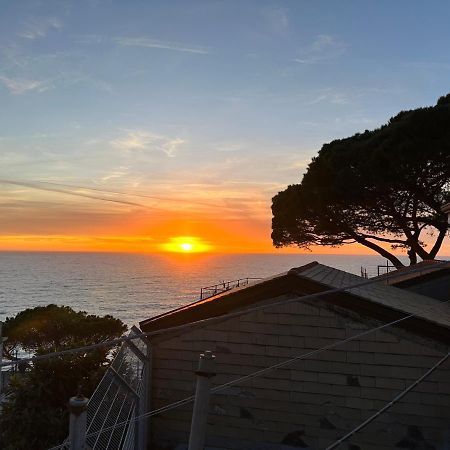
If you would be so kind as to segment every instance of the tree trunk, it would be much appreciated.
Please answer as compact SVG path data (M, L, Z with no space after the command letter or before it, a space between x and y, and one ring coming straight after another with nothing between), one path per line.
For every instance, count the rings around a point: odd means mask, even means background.
M411 248L408 252L407 251L410 262L410 265L413 265L417 263L417 255L415 251Z
M429 253L429 258L427 259L434 259L436 256L441 246L447 232L447 228L443 229L441 229L438 236L432 249Z

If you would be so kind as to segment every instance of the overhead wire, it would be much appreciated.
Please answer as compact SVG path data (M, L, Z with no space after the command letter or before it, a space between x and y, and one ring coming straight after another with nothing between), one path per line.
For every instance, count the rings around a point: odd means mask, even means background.
M411 314L401 318L368 330L362 332L350 337L297 356L238 378L229 382L222 384L211 389L211 394L217 393L230 387L263 375L271 371L276 370L289 365L297 361L306 359L310 357L332 349L336 347L370 334L384 329L416 316L418 314ZM102 433L110 431L116 427L124 426L124 425L160 414L190 403L194 401L195 396L190 396L183 399L162 407L119 423L113 426L86 435L87 438ZM450 354L448 354L431 369L404 392L402 396L393 400L398 401L424 379L450 356ZM53 447L49 450L57 450L63 447L64 443L61 446ZM449 300L443 303L450 302Z
M377 278L373 278L362 282L343 287L330 289L312 294L309 294L262 305L255 307L241 310L180 325L166 328L149 332L138 333L131 336L123 336L119 338L79 347L35 356L12 361L7 361L0 364L0 367L12 366L19 363L34 362L48 359L54 357L64 356L76 353L84 352L107 346L113 346L120 343L141 338L146 338L158 335L178 332L210 323L221 321L241 316L249 313L256 312L279 306L284 306L293 303L297 303L319 298L324 296L348 291L372 284L382 282ZM433 264L433 267L427 268L427 271L431 270L435 270L449 263L448 260ZM411 269L408 273L423 272L423 268Z
M327 450L332 450L338 447L356 433L363 429L368 425L374 420L393 406L418 385L423 381L430 375L450 357L450 352L449 352L443 357L434 365L405 389L402 391L392 400L363 422L341 438L336 441L332 444L325 449Z

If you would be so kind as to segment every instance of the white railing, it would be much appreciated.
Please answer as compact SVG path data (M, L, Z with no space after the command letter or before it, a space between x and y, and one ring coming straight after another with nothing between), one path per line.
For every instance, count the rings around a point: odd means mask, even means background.
M126 450L146 447L146 420L137 421L132 419L146 410L150 347L148 342L143 336L129 341L124 341L117 354L111 363L87 404L87 422L85 432L86 447L92 450ZM134 326L129 333L129 337L142 333ZM70 449L70 437L63 445L57 448Z
M241 278L236 280L226 281L213 285L201 288L200 295L200 300L204 299L209 298L223 292L236 288L247 286L261 280L261 278L251 277Z

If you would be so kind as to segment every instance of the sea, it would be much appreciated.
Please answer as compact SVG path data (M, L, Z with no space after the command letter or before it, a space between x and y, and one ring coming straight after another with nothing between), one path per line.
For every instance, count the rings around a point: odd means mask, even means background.
M158 254L96 253L31 252L0 252L0 321L25 309L50 304L64 305L93 314L102 315L109 314L122 320L129 326L136 325L141 321L199 299L201 288L226 281L249 277L262 278L278 274L293 268L315 261L359 275L362 267L366 268L369 276L376 275L378 265L385 265L387 261L380 257L360 255L328 255L307 253L297 254Z

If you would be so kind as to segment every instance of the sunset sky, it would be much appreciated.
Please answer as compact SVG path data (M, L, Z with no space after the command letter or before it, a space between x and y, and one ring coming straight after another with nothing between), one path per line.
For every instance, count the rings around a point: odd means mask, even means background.
M325 142L381 125L399 110L434 104L439 96L450 92L450 26L450 4L446 1L267 1L263 0L73 1L2 1L0 19L0 250L62 250L163 251L187 242L199 249L223 252L271 252L271 197L288 185L299 182L307 164ZM336 251L347 253L369 251L345 247ZM450 254L448 239L440 253Z

